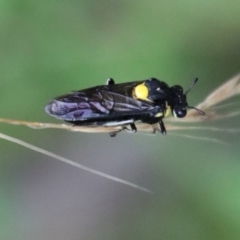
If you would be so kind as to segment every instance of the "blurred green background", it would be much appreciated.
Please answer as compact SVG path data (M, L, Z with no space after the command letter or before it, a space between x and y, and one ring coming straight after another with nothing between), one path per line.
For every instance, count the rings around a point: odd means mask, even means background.
M224 144L188 139L169 131L168 136L121 133L114 140L106 134L83 134L51 129L38 130L17 126L1 124L0 131L28 142L90 167L141 185L154 191L152 195L80 170L12 143L1 140L0 163L0 240L47 240L76 240L155 239L159 240L240 239L240 169L239 134L224 134L207 131L187 132L194 136L203 136L220 139ZM0 5L0 49L1 117L33 121L51 122L60 123L43 112L45 105L55 96L96 85L104 84L108 77L113 77L117 83L157 77L172 85L177 83L187 89L196 76L201 80L189 95L189 102L193 105L201 101L216 87L240 71L240 1L192 1L188 0L180 1L113 1L109 0L89 1L84 0L56 1L1 0ZM239 128L239 118L218 122L212 122L212 126L227 128L235 126Z

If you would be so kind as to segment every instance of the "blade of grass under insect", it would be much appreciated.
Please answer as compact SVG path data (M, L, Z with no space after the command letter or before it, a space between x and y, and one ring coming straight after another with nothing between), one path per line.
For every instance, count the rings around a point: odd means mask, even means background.
M219 87L208 96L206 97L204 101L197 106L197 108L199 108L203 110L207 109L223 101L236 95L240 93L240 74L238 74Z
M145 192L152 193L149 189L142 187L138 185L122 179L115 177L110 175L93 169L85 166L81 164L75 162L66 158L62 157L58 155L48 151L40 148L28 143L13 137L0 133L0 138L4 139L11 142L15 143L30 149L48 156L63 162L91 173L120 183L127 185Z
M193 139L195 140L208 141L219 143L224 145L228 145L224 142L214 138L202 137L198 136L194 136L186 134L181 134L171 133L171 135L182 137Z
M120 130L120 128L118 127L100 127L102 126L97 127L79 126L75 126L63 124L42 123L40 122L32 122L16 120L0 118L0 122L15 125L21 125L36 129L41 129L54 128L72 131L75 132L99 133L107 133ZM184 126L168 124L167 123L166 127L168 131L189 130L201 130L214 131L232 133L238 133L240 130L235 128L230 128L226 129L213 127L206 127L188 126ZM151 135L153 132L153 128L158 129L160 129L159 128L158 124L148 125L150 124L140 123L136 123L139 132L149 132ZM216 115L214 116L218 119L234 117L240 114L240 110L236 112L230 113L227 115Z
M240 131L240 129L234 128L230 128L226 129L226 128L208 127L203 127L199 126L201 127L195 126L175 126L169 125L168 128L170 130L181 130L179 131L184 130L184 131L189 130L196 130L211 131L227 133L233 133L231 134L239 133Z
M197 122L212 121L224 119L236 117L236 116L240 115L240 111L233 111L235 112L221 114L214 110L205 110L206 115L204 116L197 116L196 113L193 113L189 111L190 112L190 116L183 119L174 119L172 118L168 120L167 118L167 122Z
M108 127L100 126L96 127L88 126L76 126L64 124L59 124L47 123L37 122L23 121L19 120L11 119L0 118L0 122L8 124L17 125L21 125L29 127L35 129L44 129L51 128L62 129L77 132L96 133L103 133L117 131L121 129L122 128L117 126L115 127Z
M211 109L216 110L221 110L225 108L229 109L230 108L234 107L235 105L235 107L240 105L240 101L236 101L228 103L218 105L216 106L212 106Z

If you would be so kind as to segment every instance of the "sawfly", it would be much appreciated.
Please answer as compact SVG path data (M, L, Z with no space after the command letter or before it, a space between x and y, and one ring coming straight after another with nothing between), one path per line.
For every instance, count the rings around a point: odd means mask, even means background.
M53 128L78 132L97 133L104 133L108 132L112 136L123 130L129 130L128 125L133 132L137 130L140 132L154 132L158 130L164 134L166 131L163 120L171 111L174 117L165 118L167 123L166 128L170 131L202 130L232 133L239 133L239 128L226 128L203 126L178 125L179 120L188 123L207 122L236 117L240 115L240 110L231 110L231 103L224 105L220 103L240 94L240 73L220 86L212 92L200 103L195 107L189 106L187 102L187 95L197 81L197 78L188 90L184 92L181 86L176 85L170 88L165 82L153 78L143 81L139 81L117 84L111 79L108 80L106 85L91 88L75 92L56 98L46 106L46 111L53 116L74 124L74 125L24 121L12 119L0 118L0 122L9 124L27 126L32 128L41 129ZM38 147L13 137L0 133L0 138L20 145L73 166L108 179L133 187L146 192L151 192L150 190L136 184L91 168ZM213 138L187 135L181 133L180 136L200 140L217 142L223 144L221 140ZM221 112L221 109L226 107L230 110ZM125 109L124 114L118 109ZM104 92L99 95L99 89ZM77 108L79 102L82 108ZM81 115L80 110L83 112Z
M116 136L117 132L124 130L127 130L131 132L137 132L137 128L135 122L140 121L151 125L158 124L158 128L153 128L154 132L159 129L162 134L166 134L166 129L162 119L167 116L172 112L173 116L179 118L184 118L187 114L187 109L195 109L199 114L204 115L204 112L197 108L188 105L187 100L187 94L197 82L197 77L190 88L185 93L180 85L175 85L171 87L166 83L155 78L151 78L146 80L115 84L114 80L111 78L107 80L106 85L102 85L82 90L77 91L55 98L47 105L45 109L48 114L52 116L65 121L71 123L75 126L95 126L114 127L121 126L120 130L116 131L110 132L110 136Z

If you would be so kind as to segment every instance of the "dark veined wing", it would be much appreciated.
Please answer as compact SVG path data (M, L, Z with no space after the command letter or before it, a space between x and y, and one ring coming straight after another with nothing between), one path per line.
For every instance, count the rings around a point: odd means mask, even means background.
M152 109L154 105L150 102L137 100L132 97L132 92L135 87L144 81L134 81L136 82L131 82L119 84L99 86L78 91L65 95L56 98L51 102L47 105L45 109L47 113L57 118L61 119L65 121L73 122L89 120L113 119L117 117L126 116L130 114L140 114Z

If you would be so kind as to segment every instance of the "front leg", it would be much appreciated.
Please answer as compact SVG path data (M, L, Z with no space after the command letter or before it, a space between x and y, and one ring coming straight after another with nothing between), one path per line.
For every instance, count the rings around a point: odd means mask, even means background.
M164 135L166 135L167 132L166 131L165 125L164 124L161 118L159 122L160 132Z

